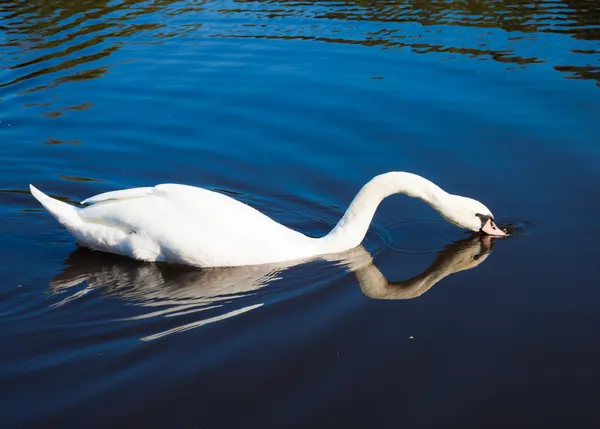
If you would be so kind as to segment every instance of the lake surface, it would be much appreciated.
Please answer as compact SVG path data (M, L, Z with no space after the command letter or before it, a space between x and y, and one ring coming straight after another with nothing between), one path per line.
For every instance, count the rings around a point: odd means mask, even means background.
M443 1L296 2L292 1L0 1L0 428L288 428L323 427L414 428L599 427L600 340L600 221L600 5L592 0L447 2ZM425 203L399 195L383 201L356 259L374 265L322 260L284 269L204 270L142 263L76 248L73 238L30 197L28 183L73 204L102 191L173 182L216 189L258 208L277 220L307 234L322 235L335 225L359 188L374 175L392 170L417 172L451 192L482 200L514 234L506 240L480 239L445 223Z

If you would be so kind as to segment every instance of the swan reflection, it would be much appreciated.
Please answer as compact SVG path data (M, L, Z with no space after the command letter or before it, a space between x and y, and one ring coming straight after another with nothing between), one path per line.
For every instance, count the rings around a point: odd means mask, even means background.
M151 311L126 320L159 317L175 317L208 310L219 309L219 315L179 325L174 328L142 338L148 340L194 328L243 313L262 306L261 302L239 308L233 305L239 298L251 296L275 280L287 269L306 262L227 268L202 269L175 265L145 263L109 254L78 248L67 259L65 269L53 279L50 285L54 293L68 293L67 297L52 305L60 306L97 289L102 290L106 295L118 297ZM364 295L374 299L411 299L422 295L447 276L460 271L472 269L483 262L489 255L493 246L493 237L476 235L447 245L426 270L412 278L402 281L390 282L373 263L372 255L362 246L347 252L322 258L354 274ZM75 288L84 282L85 288Z

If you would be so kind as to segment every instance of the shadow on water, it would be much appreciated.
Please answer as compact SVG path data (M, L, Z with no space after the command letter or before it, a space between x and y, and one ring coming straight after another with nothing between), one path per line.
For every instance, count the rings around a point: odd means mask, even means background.
M174 265L144 263L114 255L79 248L71 254L66 262L67 267L53 279L50 285L53 293L69 295L52 305L58 307L84 296L91 291L99 289L107 296L119 298L150 311L126 320L138 320L159 317L174 317L215 310L219 314L174 326L167 330L147 336L141 340L151 340L202 326L253 310L263 305L266 297L259 295L259 291L283 276L286 271L299 263L204 269ZM431 265L421 273L407 280L390 282L376 266L370 253L362 246L347 252L326 257L327 262L354 274L363 293L369 298L390 300L411 299L421 296L443 279L455 273L474 268L487 259L493 247L492 237L474 235L447 245L437 256ZM249 298L253 300L254 304L239 306L237 301L245 302Z

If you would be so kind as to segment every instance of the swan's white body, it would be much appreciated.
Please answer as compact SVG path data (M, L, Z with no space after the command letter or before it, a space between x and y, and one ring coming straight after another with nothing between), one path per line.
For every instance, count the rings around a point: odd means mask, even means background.
M51 198L30 185L32 194L78 241L80 245L96 250L119 254L146 261L162 261L202 267L227 267L262 264L308 259L321 255L342 252L358 246L364 238L379 203L388 195L402 193L423 199L448 220L460 226L475 230L479 229L478 219L472 220L475 212L491 215L488 209L477 201L449 194L428 180L410 173L392 172L375 177L362 188L336 227L325 237L313 238L285 227L253 208L228 196L201 188L183 185L169 184L103 193L83 201L92 205L82 209Z

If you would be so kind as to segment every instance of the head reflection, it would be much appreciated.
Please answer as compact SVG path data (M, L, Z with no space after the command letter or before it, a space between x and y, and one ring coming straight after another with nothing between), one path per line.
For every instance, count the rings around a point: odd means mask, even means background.
M53 292L67 296L53 305L61 306L84 295L91 290L98 289L108 296L117 296L149 311L128 320L158 317L173 317L195 313L195 320L186 322L164 331L142 338L144 340L151 340L228 318L260 307L262 302L239 306L237 302L247 302L242 297L256 296L256 292L278 278L287 269L307 261L300 261L295 263L227 268L201 269L176 265L144 263L113 255L79 248L68 257L64 271L57 275L50 284ZM411 299L422 295L447 276L457 272L472 269L485 261L493 247L493 237L474 234L468 238L450 244L440 251L431 265L421 273L407 280L390 282L374 264L371 254L362 246L341 254L329 255L325 259L344 268L354 274L364 295L374 299ZM202 317L205 310L211 310L210 316ZM83 283L85 288L77 287ZM215 308L219 313L214 315Z

